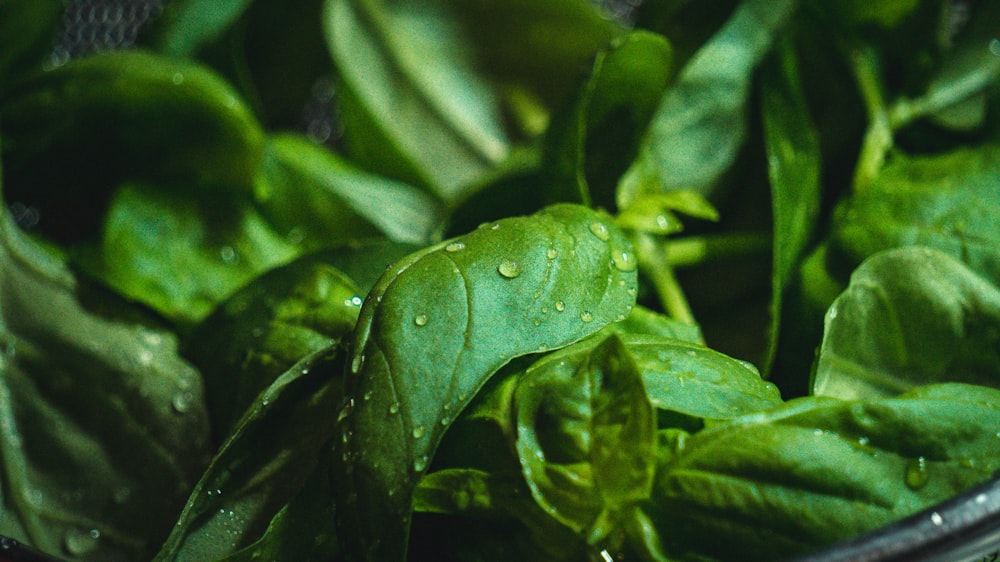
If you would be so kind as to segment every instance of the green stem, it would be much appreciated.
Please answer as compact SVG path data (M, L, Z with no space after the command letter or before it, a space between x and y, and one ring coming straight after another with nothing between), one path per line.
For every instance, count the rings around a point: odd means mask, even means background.
M674 268L687 267L724 260L736 257L766 255L772 251L772 237L763 233L728 233L715 235L686 237L670 240L668 246L667 262Z
M645 233L637 233L637 248L640 265L649 278L667 314L678 321L690 324L697 324L688 302L674 274L673 269L668 259L664 242L652 235Z
M881 88L876 55L869 46L861 46L849 49L849 56L855 77L869 116L869 126L865 135L854 177L853 184L854 191L862 191L870 185L883 165L886 155L893 145L893 136L887 106Z

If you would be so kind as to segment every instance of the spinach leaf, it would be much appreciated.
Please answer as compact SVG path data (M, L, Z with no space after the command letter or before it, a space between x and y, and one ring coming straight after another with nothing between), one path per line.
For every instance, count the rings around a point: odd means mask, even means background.
M244 414L195 487L176 525L154 560L161 562L176 560L213 560L233 553L258 538L278 511L295 497L317 465L320 454L328 446L338 420L329 413L335 412L342 398L342 378L339 373L342 366L333 348L326 348L308 355L279 377L264 391Z
M624 209L641 196L679 188L695 190L704 195L709 194L720 177L734 161L745 137L746 105L754 70L770 49L775 36L797 5L793 0L744 0L724 25L683 67L676 83L667 90L640 145L638 156L619 181L617 199L618 207Z
M1000 283L1000 231L995 227L1000 221L1000 147L987 144L973 148L964 148L937 155L906 157L899 154L890 161L868 188L854 194L839 205L834 216L830 245L831 258L838 261L838 271L850 271L864 259L882 250L901 246L922 245L943 251L965 262L974 270L996 283Z
M814 394L848 398L861 398L894 395L924 384L954 381L1000 387L1000 289L948 254L920 247L910 247L881 252L866 260L854 273L846 290L831 306L827 314L825 331L812 386Z
M662 36L646 31L635 31L615 40L608 48L597 55L591 74L578 95L578 99L549 127L545 153L547 177L553 182L553 196L559 199L613 208L615 186L618 178L635 157L639 138L646 127L674 71L670 43Z
M799 70L799 61L792 42L785 40L777 48L768 62L763 65L760 85L762 114L773 210L773 247L770 341L764 370L768 371L774 356L779 335L783 299L804 253L815 234L817 220L820 212L821 192L820 180L821 160L818 132L812 122L803 92Z
M188 327L206 317L214 307L263 271L288 262L297 255L298 250L272 229L250 202L236 197L220 198L207 193L199 197L180 193L166 186L131 183L120 186L110 203L99 242L81 247L74 256L82 268L125 296L146 304L183 327Z
M342 101L347 146L353 158L362 165L427 188L445 201L454 201L464 195L464 187L505 158L510 144L501 121L499 100L495 91L474 69L455 22L441 4L429 1L411 5L375 0L329 0L324 18L327 43L343 84Z
M894 397L851 402L822 397L798 398L772 410L739 418L675 441L677 449L665 449L657 474L651 513L671 554L696 553L707 560L773 560L804 552L870 530L935 504L990 478L1000 466L998 390L990 388L954 383L925 387Z
M342 432L344 443L335 459L334 474L342 536L354 556L387 560L402 558L405 551L411 499L417 478L424 472L446 428L496 370L516 356L567 345L626 315L636 292L635 260L631 245L606 215L573 205L554 205L532 216L502 220L410 256L389 270L367 297L355 335Z
M18 231L7 212L0 215L0 470L4 494L0 532L58 556L68 556L75 560L128 560L148 558L166 533L208 458L208 423L199 373L177 354L177 336L146 318L114 295L79 282L67 268Z
M313 249L333 246L382 233L394 241L425 244L441 226L442 213L438 203L428 194L408 185L358 170L327 148L316 144L304 136L287 133L269 138L263 168L262 181L258 183L257 201L265 218L280 232L290 233L304 248Z
M232 430L233 426L253 400L277 378L310 353L333 345L352 330L358 317L362 300L353 281L327 263L322 256L311 255L263 274L224 302L192 332L185 342L185 355L195 362L203 374L211 410L213 431L220 440Z
M646 394L640 369L620 339L612 334L595 346L579 361L563 361L564 354L558 353L532 366L521 378L514 395L514 414L517 420L516 446L526 481L539 505L553 517L585 537L590 544L598 544L615 531L623 517L649 496L653 480L655 433L655 418L653 408Z

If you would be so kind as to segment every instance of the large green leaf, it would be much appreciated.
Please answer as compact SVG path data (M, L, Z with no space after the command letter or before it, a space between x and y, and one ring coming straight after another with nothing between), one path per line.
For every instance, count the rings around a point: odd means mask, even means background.
M199 373L178 355L176 336L137 314L115 296L78 283L68 268L22 236L5 212L0 219L0 387L0 474L4 492L0 532L58 556L93 561L148 559L165 535L208 458L208 422Z
M526 481L539 505L553 517L583 536L593 545L603 540L621 525L621 520L649 496L653 481L655 438L655 419L653 407L646 393L640 368L620 339L613 333L574 361L566 361L566 353L556 353L533 365L521 378L514 394L514 414L517 420L517 439L515 445Z
M636 261L629 242L606 215L573 205L556 205L531 216L502 220L415 254L392 267L367 297L356 332L348 386L349 401L344 405L343 444L333 467L342 535L354 556L383 560L403 559L405 551L413 490L449 424L497 369L516 356L565 346L626 315L636 296Z
M813 382L813 393L843 398L890 396L924 384L955 381L1000 387L1000 288L947 254L925 248L909 247L878 253L867 260L855 271L847 288L834 302L827 313L823 341Z
M796 399L773 410L736 419L678 440L672 450L665 450L653 494L657 524L670 553L698 552L706 560L778 560L874 529L938 503L990 478L1000 467L1000 408L1000 390L955 383L914 390L895 398L849 401L820 397Z
M382 0L329 0L324 20L329 48L351 102L342 113L346 129L346 141L353 157L365 166L426 187L448 202L462 197L463 188L506 157L510 145L501 121L499 99L486 80L475 71L465 39L455 21L447 15L445 6L430 0L413 3L399 3Z
M898 155L883 169L868 188L854 194L840 205L835 213L830 247L831 257L838 261L839 271L851 271L865 259L881 250L902 246L921 245L943 251L965 262L974 270L996 283L1000 283L1000 186L1000 146L984 145L974 148L965 148L942 154L910 157Z
M710 192L722 174L730 167L743 143L746 129L746 106L755 69L769 51L775 36L797 5L794 0L744 0L725 24L684 66L677 80L664 95L641 144L638 156L618 184L617 205L624 209L641 196L674 189L690 189L705 194Z
M336 359L335 348L326 348L311 354L288 370L263 391L242 417L195 487L173 530L154 560L161 562L180 560L214 560L234 553L259 538L279 511L298 494L313 471L334 433L337 422L336 409L342 398L341 362Z

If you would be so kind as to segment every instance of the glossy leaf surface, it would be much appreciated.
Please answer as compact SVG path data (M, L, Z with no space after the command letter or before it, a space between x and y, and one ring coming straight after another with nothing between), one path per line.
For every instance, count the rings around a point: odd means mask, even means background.
M334 475L340 491L342 535L351 539L355 555L389 560L404 556L412 490L430 461L445 429L497 369L516 356L567 345L626 315L636 289L634 254L628 241L606 215L573 205L556 205L529 217L506 219L415 254L394 265L370 293L357 326L348 386L349 401L344 408L344 443Z

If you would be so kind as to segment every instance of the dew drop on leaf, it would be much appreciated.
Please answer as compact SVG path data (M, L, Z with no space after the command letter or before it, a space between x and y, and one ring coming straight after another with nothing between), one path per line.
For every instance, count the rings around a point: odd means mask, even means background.
M171 404L172 408L176 413L183 414L188 410L192 396L190 392L179 392L172 397Z
M365 359L363 354L357 354L353 359L351 365L351 373L355 374L359 373L364 363L364 359Z
M554 248L549 248L546 253L546 257L551 260L551 259L555 259L558 255L558 250Z
M587 311L583 311L580 315L580 319L584 322L591 322L594 318L593 314L591 312Z
M619 271L626 272L636 271L637 265L635 255L625 250L614 252L612 258L614 265Z
M413 320L414 324L419 327L425 326L428 322L428 316L425 314L417 314Z
M394 415L398 413L400 408L399 404L395 402L389 406L389 410L388 411L390 415Z
M603 241L609 240L610 236L609 230L605 224L598 222L594 222L589 225L589 229L597 238Z
M522 271L520 264L514 260L506 259L500 263L497 269L500 274L504 277L510 279L518 277Z
M922 488L927 484L929 477L926 458L921 456L916 459L911 460L906 467L905 479L905 483L911 490L918 490Z
M73 556L80 556L88 554L95 550L101 535L99 530L95 529L90 529L89 531L79 530L71 530L66 533L63 540L63 546L66 552Z
M422 455L422 456L414 460L413 467L415 472L421 472L426 469L427 465L428 459L427 455Z
M423 426L415 426L412 431L411 434L414 439L419 439L424 436L425 430Z
M460 242L453 242L445 245L445 251L453 253L458 252L462 250L466 247L464 243Z
M561 312L565 310L565 302L560 300L555 303L554 306L557 311Z

